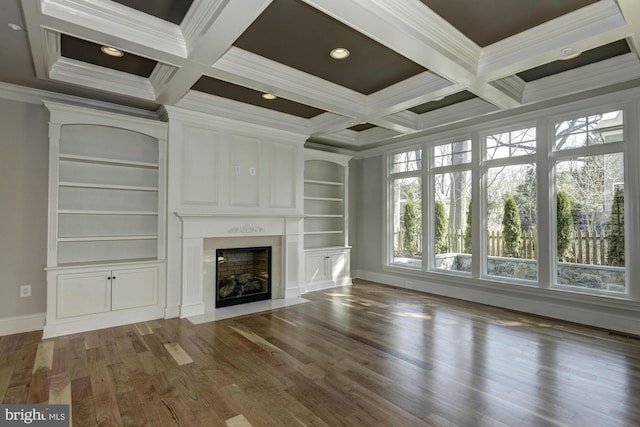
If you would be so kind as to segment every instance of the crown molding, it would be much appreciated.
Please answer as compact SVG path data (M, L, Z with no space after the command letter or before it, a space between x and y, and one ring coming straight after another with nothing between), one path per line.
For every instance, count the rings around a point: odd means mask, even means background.
M67 58L62 57L50 67L49 77L54 80L62 81L68 83L89 87L106 91L153 101L156 99L155 92L149 80L149 79L126 73Z
M374 119L369 119L368 122L383 128L391 130L400 133L412 133L418 130L418 115L410 111L405 110L392 115L390 115Z
M463 68L474 75L480 53L480 48L444 19L420 2L410 2L394 0L303 0L307 3L362 33L408 57L421 65L446 77L447 73L442 72L445 64L456 69ZM394 44L390 46L389 34L394 34ZM420 47L421 51L415 51L416 46Z
M636 0L617 0L617 3L626 21L634 30L632 35L628 39L633 52L640 57L640 9Z
M122 5L113 1L99 0L41 0L41 9L43 15L67 22L74 23L82 22L83 26L113 37L117 37L155 50L159 49L169 54L183 58L187 57L186 43L179 26Z
M248 121L243 117L235 117L225 116L206 111L196 111L180 106L163 106L160 113L165 117L169 118L170 123L174 120L207 126L208 127L218 127L222 130L228 130L243 134L248 132L257 133L269 138L275 138L282 142L286 141L298 143L302 143L309 136L303 132L275 127L273 127L259 120Z
M359 133L351 130L347 129L330 134L314 136L313 141L332 144L340 144L345 146L354 147L358 147L360 144L360 140Z
M143 118L152 119L156 119L160 118L156 112L139 109L116 104L99 101L81 97L53 92L0 82L0 98L12 101L41 105L44 101L48 101L60 103L71 104L78 106Z
M635 79L640 77L640 61L636 55L632 53L623 55L573 70L534 81L527 84L523 96L523 103L534 103L549 100L576 93L608 86Z
M499 108L479 98L475 98L436 110L429 112L420 115L418 121L420 130L427 130L431 128L450 124L476 117L499 111Z
M445 96L456 92L462 89L461 85L455 84L429 71L426 71L387 88L381 90L368 96L366 101L367 103L366 111L368 116L373 116L378 117L399 112L423 103L440 96Z
M217 19L224 8L229 2L229 0L194 0L183 20L180 26L186 42L188 52L192 51L199 40L205 33L209 31L213 24Z
M543 64L559 58L561 49L569 46L579 49L589 46L593 47L595 39L600 45L619 40L630 33L624 18L614 0L601 0L590 5L515 35L486 47L482 50L478 66L478 77L485 81L496 80Z
M179 108L184 109L228 119L238 122L246 123L250 125L254 124L267 128L281 130L298 134L309 135L306 119L248 104L191 90L175 106Z
M327 112L307 120L307 127L311 136L313 136L336 132L347 128L353 125L355 119Z
M523 94L526 86L526 82L516 75L513 75L491 82L491 86L492 85L513 98L519 100L519 102L522 102Z
M399 136L403 134L390 129L380 127L376 127L358 133L358 146L362 147L371 144L383 141L386 141Z
M284 98L347 116L358 116L364 114L366 96L338 85L235 47L231 47L225 55L213 65L211 75L258 90L271 93Z
M154 94L161 93L176 74L179 68L167 64L161 63L157 63L152 72L149 78L150 83L153 88Z

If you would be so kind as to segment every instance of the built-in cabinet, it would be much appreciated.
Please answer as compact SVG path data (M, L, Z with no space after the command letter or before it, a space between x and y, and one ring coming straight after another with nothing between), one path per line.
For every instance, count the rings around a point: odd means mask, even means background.
M350 284L350 248L348 244L348 164L350 156L309 149L305 151L304 186L304 230L305 264L305 279L307 291Z
M166 215L165 187L166 139L166 124L158 121L110 113L50 102L45 102L46 108L50 111L49 216L47 269L47 316L44 334L50 336L164 316L165 223Z

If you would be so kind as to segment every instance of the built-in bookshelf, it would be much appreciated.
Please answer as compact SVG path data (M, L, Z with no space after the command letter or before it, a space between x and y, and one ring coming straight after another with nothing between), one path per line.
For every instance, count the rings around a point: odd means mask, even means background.
M350 283L349 264L348 227L348 166L350 156L313 150L305 150L304 193L304 236L306 283L308 290L312 290Z
M52 102L44 102L50 113L49 212L47 270L47 310L44 337L163 317L165 304L165 264L166 178L165 173L167 124L156 120L139 118Z
M128 260L158 260L159 170L159 144L157 138L131 130L97 125L67 124L61 126L58 157L57 202L58 227L57 232L57 266L91 262L107 263Z
M346 198L347 194L346 187L346 164L335 163L336 158L331 159L309 158L305 161L304 199L305 225L305 248L344 247L347 241L346 230ZM319 155L314 153L314 158Z

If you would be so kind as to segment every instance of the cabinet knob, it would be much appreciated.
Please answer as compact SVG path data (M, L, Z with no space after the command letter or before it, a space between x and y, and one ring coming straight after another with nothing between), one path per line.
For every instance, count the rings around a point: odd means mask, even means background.
M112 276L112 280L115 280L116 278L116 276Z

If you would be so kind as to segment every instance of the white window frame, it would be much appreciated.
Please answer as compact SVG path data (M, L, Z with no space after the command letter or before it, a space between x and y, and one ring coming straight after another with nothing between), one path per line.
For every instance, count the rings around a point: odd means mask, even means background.
M625 227L627 236L640 236L640 143L640 89L602 95L507 117L487 120L483 123L464 126L454 130L424 134L398 141L396 148L384 154L382 179L386 194L384 207L385 223L383 240L385 248L382 252L382 270L401 274L419 284L422 279L455 293L456 286L468 290L481 288L511 290L523 295L531 295L559 303L566 301L588 302L605 307L624 307L625 301L640 301L640 262L626 262L626 293L604 294L575 287L555 287L556 262L555 215L555 180L553 168L556 159L575 156L573 149L555 150L555 124L563 120L622 109L625 115L624 124L625 200L630 200L625 206ZM538 282L519 282L513 278L503 278L486 275L487 238L485 214L486 194L486 171L488 167L532 162L537 167L537 244ZM431 248L433 241L432 226L425 213L433 210L431 177L434 171L443 172L447 167L433 168L430 146L464 139L472 139L472 194L473 260L471 277L464 277L456 271L433 269ZM392 154L422 148L423 246L422 270L404 268L390 262L393 258L392 224L389 191L389 158ZM526 127L536 127L537 153L512 158L488 160L484 158L484 136ZM628 238L626 242L626 257L630 260L640 259L640 239ZM608 148L590 148L586 151L592 150L609 152Z
M397 268L410 271L424 271L425 265L424 240L425 235L424 230L424 198L425 200L424 187L425 155L425 151L423 145L413 145L385 153L385 172L384 176L386 193L385 214L386 229L384 235L384 240L386 249L383 253L383 266L388 267ZM419 177L421 184L421 201L423 228L423 249L421 267L400 264L394 262L394 222L393 224L394 213L393 182L397 179L408 178ZM398 154L412 151L421 151L421 168L414 171L397 172L391 173L393 166L393 157Z
M634 144L628 142L634 133L628 123L632 111L636 111L636 123L638 119L637 110L634 105L624 104L611 104L611 105L589 108L550 117L548 129L549 133L549 147L548 164L550 180L549 190L550 210L550 217L549 268L549 289L581 294L629 298L631 297L630 266L625 261L625 292L619 292L596 289L589 289L577 286L560 284L557 281L557 251L556 238L557 234L556 223L557 210L555 201L557 197L555 169L557 162L565 161L575 157L592 156L621 153L624 158L624 193L625 201L630 200L631 190L627 184L633 179L631 170L633 166L630 160L633 154L631 148ZM555 125L560 122L582 117L608 113L621 110L623 114L623 140L604 144L564 149L556 149L555 144ZM624 208L625 219L630 217L636 203L625 203ZM629 221L625 221L625 236L632 236L631 231L632 227L637 226L638 220L633 224ZM630 239L625 239L625 259L629 259L632 248ZM636 136L635 141L639 142Z
M470 134L467 133L463 134L457 134L440 139L431 141L425 145L424 153L426 152L428 161L423 180L423 186L426 196L423 205L424 212L435 213L435 176L441 174L460 172L470 172L472 176L471 196L473 201L474 188L476 187L474 180L474 166L477 161L477 138ZM426 271L443 274L466 277L472 277L476 264L476 259L475 252L476 246L473 240L474 236L472 234L472 268L471 272L466 272L455 270L440 269L435 266L435 225L432 216L429 214L428 219L423 220L423 267ZM435 166L435 147L441 145L450 144L464 141L471 141L471 160L467 163L457 165ZM475 204L473 204L471 213L472 217L472 231L475 226L473 222L477 217Z

